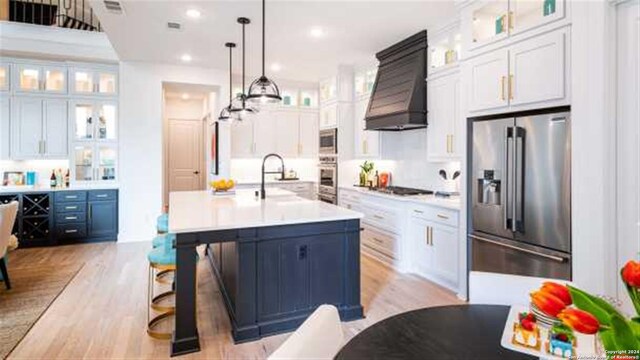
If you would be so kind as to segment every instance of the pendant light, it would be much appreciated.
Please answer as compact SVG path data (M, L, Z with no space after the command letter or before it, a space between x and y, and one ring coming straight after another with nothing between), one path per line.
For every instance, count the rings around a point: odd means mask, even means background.
M245 90L245 54L246 50L245 31L246 24L250 24L250 19L244 17L240 17L236 21L242 25L242 93L237 96L232 103L232 108L231 106L230 113L231 117L237 120L241 120L247 115L257 114L260 111L246 102L247 98Z
M262 75L250 85L247 99L252 102L267 103L276 103L282 100L278 86L274 81L266 77L265 72L265 30L266 26L265 5L266 0L262 0Z
M236 45L237 44L229 42L225 44L225 47L229 48L229 102L228 106L224 107L220 113L218 120L223 121L228 121L231 117L231 112L233 108L232 105L232 52Z

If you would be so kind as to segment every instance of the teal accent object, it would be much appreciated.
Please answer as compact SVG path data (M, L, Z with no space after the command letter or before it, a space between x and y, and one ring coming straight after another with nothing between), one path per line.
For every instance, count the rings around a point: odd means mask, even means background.
M168 222L169 218L168 217L168 213L162 213L157 219L157 231L163 233L169 232L168 231Z
M161 246L165 246L165 245L168 241L169 245L169 246L173 247L175 242L176 237L175 234L170 234L166 233L168 234L161 234L157 236L152 240L152 244L153 248L157 248Z
M167 251L165 247L160 247L150 251L148 254L148 258L149 262L158 265L176 265L176 250L174 249Z
M544 0L543 7L543 15L546 16L553 14L556 10L556 0Z
M291 97L289 96L284 96L283 101L284 105L291 105Z
M309 97L305 97L303 101L304 105L304 106L309 107L311 106L311 99Z
M495 33L496 35L501 34L504 30L504 14L503 16L497 17L495 21Z

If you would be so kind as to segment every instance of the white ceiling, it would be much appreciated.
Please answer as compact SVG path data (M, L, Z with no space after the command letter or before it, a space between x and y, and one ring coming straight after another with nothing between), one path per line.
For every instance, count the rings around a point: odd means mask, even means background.
M267 5L267 75L282 79L314 81L334 73L338 64L360 64L375 63L376 52L423 29L431 29L452 19L455 12L453 0L428 1L295 1L268 0ZM228 49L223 46L227 42L235 42L239 45L234 52L234 72L240 72L241 27L235 20L241 16L250 18L253 22L247 28L247 74L259 74L261 61L261 4L260 0L210 1L185 0L175 1L152 0L122 1L124 16L107 13L101 0L92 0L92 5L121 60L126 61L143 61L182 64L181 55L188 52L193 58L189 65L224 69L228 69ZM319 40L308 35L312 27L321 27L327 34ZM202 15L198 20L188 19L184 12L192 7L201 11ZM167 21L181 22L184 30L174 31L167 29ZM269 65L276 62L283 67L277 74L269 70Z

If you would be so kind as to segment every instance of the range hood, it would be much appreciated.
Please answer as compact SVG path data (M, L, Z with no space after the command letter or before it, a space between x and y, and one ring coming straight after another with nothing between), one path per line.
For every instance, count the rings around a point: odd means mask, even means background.
M380 63L365 117L366 123L366 130L397 131L423 128L427 127L426 86L427 64L427 32L424 30L376 54L376 57Z

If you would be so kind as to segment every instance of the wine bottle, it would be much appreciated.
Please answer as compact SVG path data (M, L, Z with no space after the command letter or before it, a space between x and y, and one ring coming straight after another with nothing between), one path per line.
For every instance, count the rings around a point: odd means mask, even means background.
M68 188L70 184L70 171L68 168L67 171L65 175L64 180L65 187L67 187Z
M56 177L55 173L55 169L53 169L51 174L50 181L50 186L51 188L55 188L57 185Z

